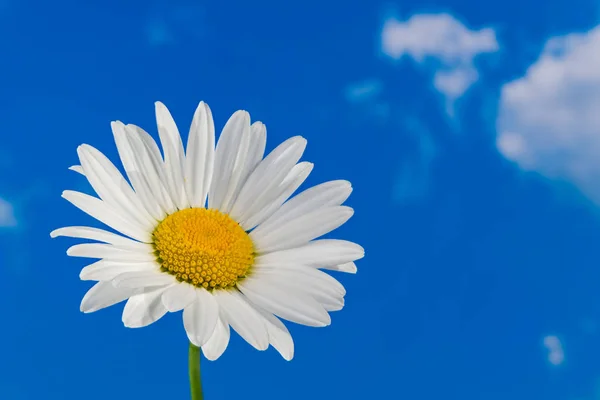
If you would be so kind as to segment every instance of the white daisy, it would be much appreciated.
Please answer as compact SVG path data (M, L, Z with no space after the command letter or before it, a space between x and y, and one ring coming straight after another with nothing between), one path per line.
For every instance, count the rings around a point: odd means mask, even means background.
M346 222L353 214L353 209L342 205L352 191L350 183L342 180L325 182L288 199L312 171L313 163L299 162L307 142L299 136L288 139L265 157L266 127L260 122L250 123L250 115L244 111L235 112L226 123L215 149L214 124L209 106L201 101L194 115L185 152L177 126L166 107L158 101L156 108L158 131L164 156L151 136L139 127L113 121L112 129L120 157L129 182L101 152L86 144L77 149L81 165L70 168L86 176L99 198L75 191L65 191L61 197L122 235L91 227L65 227L51 232L52 237L65 236L101 242L78 244L68 249L67 255L101 259L81 270L80 279L98 281L83 298L80 311L90 313L126 300L122 316L125 326L134 328L148 326L169 312L183 311L183 322L189 341L200 348L208 359L215 360L223 353L229 342L230 326L257 350L266 350L271 343L287 361L293 357L294 349L292 338L284 325L276 316L300 324L318 327L330 325L329 311L340 310L344 305L345 289L336 279L318 269L356 273L354 261L364 256L363 248L351 242L331 239L314 240Z

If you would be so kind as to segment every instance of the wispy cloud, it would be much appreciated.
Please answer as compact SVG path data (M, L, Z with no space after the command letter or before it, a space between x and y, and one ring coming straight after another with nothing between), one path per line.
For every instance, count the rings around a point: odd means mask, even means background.
M29 273L31 269L32 244L40 237L47 237L47 231L36 229L44 225L43 215L47 205L47 197L49 193L48 183L44 181L33 182L28 186L19 190L7 190L5 198L0 197L0 266L4 272L20 275Z
M430 190L432 165L439 152L438 145L432 136L430 131L420 122L416 119L408 118L404 124L405 131L411 133L411 139L410 144L413 150L404 158L399 167L399 172L394 183L392 195L395 202L402 204L409 204L418 201L428 194Z
M434 75L433 80L434 87L446 97L448 112L452 113L454 101L459 98L478 80L479 76L474 63L475 58L480 54L496 52L499 48L494 30L490 28L485 28L478 30L471 30L449 14L416 14L406 21L390 18L384 24L381 36L381 49L384 54L393 59L398 60L405 56L409 56L421 65L431 61Z
M360 103L371 100L375 98L381 93L382 89L382 82L376 79L369 79L366 80L350 84L346 87L345 92L345 96L347 101L353 103Z
M393 183L392 194L392 200L399 204L411 204L418 201L429 194L431 169L432 165L438 154L438 143L424 123L418 117L411 115L403 108L383 96L384 86L380 79L367 79L347 85L344 90L344 95L346 100L354 109L351 114L353 121L358 120L357 115L365 117L362 122L370 124L375 123L385 125L387 129L392 129L403 137L403 149L407 153L399 158L398 173Z
M165 21L159 18L152 18L147 21L145 29L147 38L150 45L154 46L158 46L167 45L173 43L174 41L173 33Z
M145 30L146 36L150 45L157 46L171 45L182 39L190 38L195 39L199 39L204 35L205 27L204 9L199 5L193 2L179 1L172 2L162 1L158 1L151 10L146 21Z
M390 104L383 99L381 95L383 90L383 84L381 80L372 78L348 84L344 89L344 96L346 101L350 104L359 108L361 114L365 116L369 119L373 119L383 123L387 120L390 110Z
M559 365L563 363L564 359L564 355L563 346L559 338L553 335L550 335L543 338L543 344L547 351L547 358L550 363L554 365Z
M0 197L0 228L12 228L17 226L17 220L14 213L14 209L12 204Z
M515 162L523 169L537 172L550 178L569 181L578 186L580 190L596 202L600 202L600 26L588 32L566 35L548 40L538 60L528 68L524 76L503 86L499 102L497 147L505 157Z

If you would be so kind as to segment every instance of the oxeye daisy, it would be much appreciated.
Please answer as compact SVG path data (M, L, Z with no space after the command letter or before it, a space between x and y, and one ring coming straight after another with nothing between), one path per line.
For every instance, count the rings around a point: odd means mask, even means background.
M290 334L278 317L299 324L318 327L330 325L330 311L340 310L344 305L345 288L322 269L356 273L354 261L363 257L363 247L348 241L318 238L345 223L353 214L352 208L342 205L353 189L348 181L338 180L317 185L291 197L311 172L313 164L300 161L307 141L299 135L286 140L265 157L266 127L260 122L251 123L248 112L238 110L229 118L215 147L215 130L211 112L207 104L201 102L195 112L185 148L176 124L165 105L156 102L156 117L162 153L154 139L138 126L112 122L112 131L127 180L109 159L94 147L84 144L77 148L80 164L71 168L85 176L99 197L73 191L64 191L62 197L116 232L89 227L75 226L57 229L50 235L88 239L96 242L73 245L66 254L100 260L81 269L80 279L97 281L81 301L81 312L90 313L127 300L122 315L123 325L133 328L144 327L158 320L168 312L183 311L183 324L196 361L199 347L209 361L219 358L228 345L231 328L256 349L265 350L270 344L287 360L293 359L294 347Z

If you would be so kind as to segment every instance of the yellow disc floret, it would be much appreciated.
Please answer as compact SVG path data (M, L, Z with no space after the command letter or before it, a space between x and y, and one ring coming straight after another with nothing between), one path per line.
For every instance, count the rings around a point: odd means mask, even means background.
M239 224L226 214L214 209L191 208L178 211L165 218L153 232L153 242L157 258L162 271L173 275L180 281L210 290L215 289L221 289L233 287L237 282L248 274L254 260L254 250L252 241L249 236Z

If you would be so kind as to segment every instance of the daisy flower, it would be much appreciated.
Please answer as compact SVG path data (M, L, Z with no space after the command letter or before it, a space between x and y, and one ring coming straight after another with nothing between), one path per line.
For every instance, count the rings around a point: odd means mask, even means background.
M140 127L115 121L110 125L127 180L109 159L94 147L84 144L77 148L80 164L71 168L85 176L99 197L73 191L63 191L63 198L118 233L90 227L71 226L52 231L51 237L65 236L96 241L72 246L66 251L69 256L100 259L81 270L80 279L97 281L81 301L81 311L89 313L126 301L122 315L123 325L133 328L144 327L158 320L168 312L183 311L183 324L189 341L211 361L219 358L228 345L231 328L257 350L266 350L270 344L287 360L293 359L294 349L292 338L280 318L303 325L322 327L331 324L329 312L343 309L345 288L322 269L356 273L354 261L364 256L363 247L348 241L318 238L345 223L353 214L353 209L342 205L353 189L348 181L338 180L317 185L291 197L311 172L313 163L299 162L307 143L300 135L286 140L265 157L266 127L260 122L251 123L248 112L238 110L229 118L215 147L215 129L210 108L202 101L196 109L185 148L176 124L165 105L156 102L156 117L162 153L154 139Z

